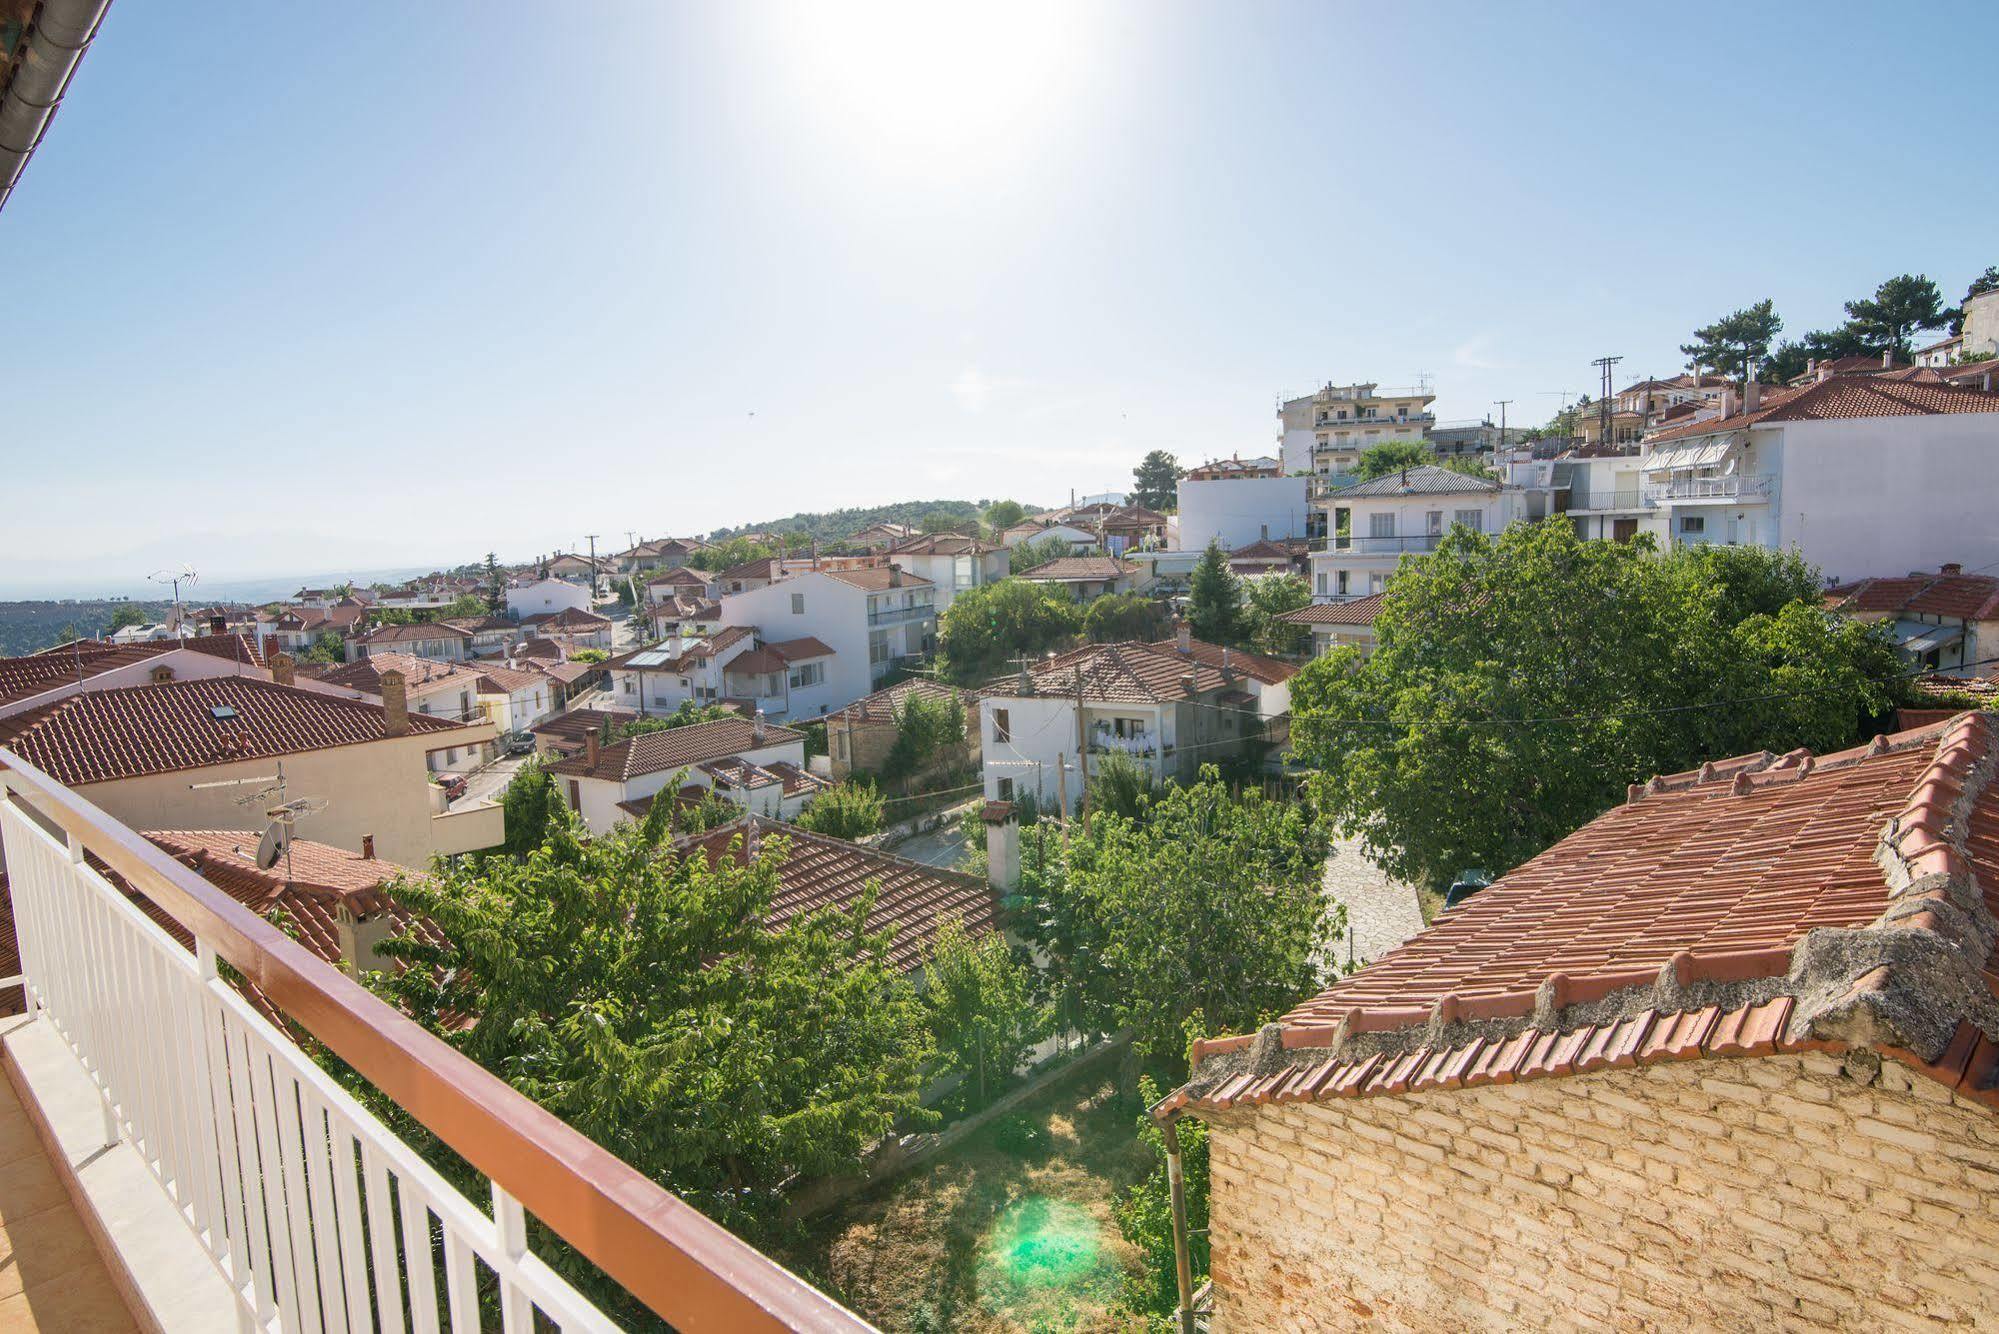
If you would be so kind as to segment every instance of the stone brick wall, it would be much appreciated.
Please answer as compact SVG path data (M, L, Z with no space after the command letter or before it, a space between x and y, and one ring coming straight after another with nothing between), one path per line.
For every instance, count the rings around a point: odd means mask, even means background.
M1672 1330L1850 1328L1928 1330L1999 1323L1999 1114L1863 1052L1846 1061L1817 1054L1687 1062L1453 1091L1240 1109L1212 1116L1214 1275L1217 1331L1339 1329L1667 1328Z

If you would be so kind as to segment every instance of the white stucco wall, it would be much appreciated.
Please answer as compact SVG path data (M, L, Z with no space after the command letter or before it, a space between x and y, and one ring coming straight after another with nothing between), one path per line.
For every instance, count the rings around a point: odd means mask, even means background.
M590 595L585 585L552 578L529 584L508 588L505 595L507 610L517 618L544 613L555 613L571 608L584 611L590 610Z
M1179 519L1178 548L1186 550L1204 550L1211 540L1219 539L1225 548L1245 546L1264 538L1277 539L1306 536L1310 505L1308 497L1309 479L1302 477L1180 481L1178 489Z
M1935 569L1944 562L1959 562L1968 570L1999 563L1999 412L1932 416L1900 416L1786 424L1775 447L1758 450L1769 470L1782 473L1776 500L1776 541L1795 546L1836 581Z
M585 824L594 832L607 832L628 815L617 804L656 795L683 774L678 769L643 775L624 785L602 779L574 778ZM740 756L754 763L788 761L801 768L805 765L803 740L741 750ZM776 784L754 790L744 804L758 814L779 816L783 786ZM702 787L713 786L708 774L691 765L685 772L684 783ZM567 801L569 776L556 774L560 793ZM741 802L745 794L731 790L728 795Z

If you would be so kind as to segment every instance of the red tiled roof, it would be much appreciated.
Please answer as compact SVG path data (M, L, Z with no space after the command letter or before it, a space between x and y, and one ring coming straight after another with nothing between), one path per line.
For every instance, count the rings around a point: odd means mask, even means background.
M931 587L933 582L924 576L889 565L829 570L818 571L845 584L870 591L883 591L891 588L904 587L915 589Z
M1184 656L1179 653L1176 641L1168 640L1151 645L1156 650L1169 651L1185 660L1190 657L1201 664L1219 669L1225 664L1234 671L1265 684L1277 684L1287 681L1297 674L1297 666L1237 648L1226 649L1201 640L1191 640L1188 652Z
M597 631L608 627L612 624L608 618L577 608L569 607L553 613L539 613L524 617L521 622L522 627L532 627L537 634L545 634L551 630L576 630Z
M657 572L649 576L646 582L648 587L663 584L671 584L706 589L710 582L709 578L698 571L685 567L676 567L672 569Z
M997 553L1005 548L975 538L954 534L931 534L908 539L891 546L889 554L930 555L983 555Z
M405 624L388 624L377 626L363 637L368 644L411 642L428 639L453 639L469 640L472 636L469 632L447 622L414 622Z
M640 716L633 710L582 708L559 713L530 726L529 731L535 735L549 737L556 748L565 750L582 748L584 736L592 732L600 733L608 725L614 728Z
M1059 557L1025 572L1019 577L1032 581L1079 581L1110 580L1138 574L1138 567L1115 557L1086 555Z
M603 665L611 670L632 667L636 670L645 671L678 672L695 663L714 656L736 643L755 636L754 626L727 626L717 631L714 635L689 642L677 657L634 666L633 659L640 655L658 651L658 645L642 647L607 660Z
M1829 590L1826 597L1828 607L1850 614L1875 612L1941 616L1970 621L1999 619L1999 575L1935 573L1865 579Z
M322 683L355 690L380 697L381 691L380 674L393 670L404 674L406 688L412 696L453 682L476 693L480 670L464 664L427 659L404 653L373 653L362 659L334 666L317 674L313 679Z
M1833 755L1744 756L1633 788L1630 800L1500 879L1405 944L1293 1010L1266 1038L1233 1037L1196 1044L1194 1077L1161 1110L1454 1087L1703 1055L1744 1055L1844 1044L1873 1046L1957 1087L1974 1049L1987 1052L1976 1093L1998 1106L1999 1035L1972 1026L1991 1006L1999 922L1999 786L1990 782L1999 740L1992 717L1965 713L1946 723ZM1913 928L1942 934L1949 963L1909 964Z
M92 678L123 667L131 666L182 648L235 659L255 668L264 666L252 643L240 635L195 638L182 643L171 639L119 645L96 641L80 642L19 657L0 658L0 704L13 703L40 695L63 684Z
M512 694L519 691L529 689L550 679L543 673L536 670L515 669L496 664L481 664L477 670L479 692L487 694Z
M1085 701L1152 703L1185 698L1187 677L1192 676L1196 694L1223 689L1229 684L1218 667L1198 657L1183 657L1173 643L1125 642L1083 646L1045 660L1028 669L1035 694L1075 696L1079 676ZM1016 675L996 679L982 692L989 697L1006 698L1022 696ZM1219 663L1219 649L1214 650L1215 663Z
M739 655L728 664L728 671L756 674L767 674L785 670L792 663L834 656L835 651L816 638L807 636L783 641L771 642Z
M715 579L723 581L756 579L772 583L782 577L782 562L777 558L761 558L751 560L730 568L717 575Z
M1756 411L1700 421L1648 435L1647 444L1776 423L1800 421L1870 418L1889 416L1999 413L1999 392L1987 394L1977 389L1893 380L1869 376L1835 375L1831 378L1764 398Z
M827 722L838 721L847 726L889 725L893 723L905 700L912 695L940 703L955 698L963 699L969 708L972 701L966 697L966 693L948 685L922 678L912 678L859 699L829 716Z
M1375 593L1362 597L1339 602L1317 603L1280 615L1279 619L1293 624L1310 625L1373 625L1385 598L1385 593Z
M888 961L904 971L923 965L944 919L958 917L969 934L980 935L997 928L998 906L994 892L984 879L926 865L761 817L748 816L706 833L676 841L683 851L698 849L712 861L728 855L741 860L759 851L766 839L787 838L789 851L779 873L780 887L766 922L774 928L802 913L850 908L866 886L875 885L877 894L869 924L874 929L893 927L896 933Z
M78 694L0 721L0 743L63 783L77 785L385 739L383 709L380 705L247 677L222 677L162 683ZM459 724L411 712L408 716L411 733L454 732ZM217 709L233 710L233 716L217 718Z
M763 739L756 737L757 724L751 719L732 717L645 733L602 748L594 768L583 754L572 755L552 766L550 771L568 776L589 777L622 783L644 775L694 766L704 761L729 757L745 752L804 740L804 734L778 725L763 725Z

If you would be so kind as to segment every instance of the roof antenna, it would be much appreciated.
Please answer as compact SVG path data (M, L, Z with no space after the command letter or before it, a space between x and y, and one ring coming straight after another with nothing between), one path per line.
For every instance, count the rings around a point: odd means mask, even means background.
M190 565L183 565L179 571L161 570L147 576L149 581L157 583L171 583L173 590L173 599L176 635L180 642L185 642L185 619L182 613L180 587L183 581L191 585L198 582L198 572Z

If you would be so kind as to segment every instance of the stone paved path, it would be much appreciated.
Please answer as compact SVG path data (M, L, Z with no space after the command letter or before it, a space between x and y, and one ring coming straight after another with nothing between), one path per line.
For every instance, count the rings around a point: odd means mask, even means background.
M1338 839L1325 867L1323 886L1328 899L1346 905L1349 932L1336 938L1331 956L1338 963L1371 961L1416 934L1424 925L1415 888L1391 878L1368 858L1358 840Z

